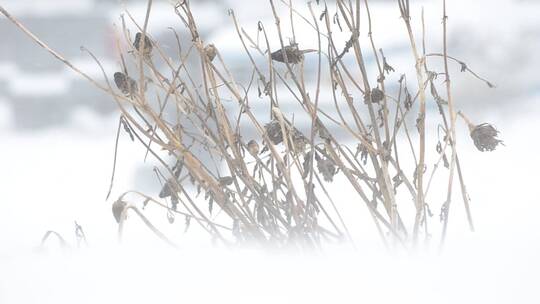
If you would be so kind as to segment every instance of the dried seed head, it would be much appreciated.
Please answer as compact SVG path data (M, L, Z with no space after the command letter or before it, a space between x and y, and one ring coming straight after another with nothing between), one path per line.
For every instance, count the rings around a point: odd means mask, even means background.
M389 65L386 61L386 58L383 63L383 68L384 72L386 72L387 74L391 74L390 73L395 71L393 67Z
M312 49L308 50L301 50L298 48L298 44L294 43L292 45L286 46L279 50L275 51L271 54L271 58L276 61L285 63L286 62L284 54L285 53L289 63L294 64L300 63L303 59L305 53L313 52L317 51Z
M306 146L310 141L297 129L286 124L285 127L286 131L290 134L294 148L296 152L300 152L304 151ZM264 126L268 137L276 145L283 142L283 135L280 123L276 120L274 120ZM288 140L289 146L291 144ZM288 134L286 138L288 139Z
M328 182L332 182L334 177L337 172L337 169L333 161L329 158L325 157L326 158L317 158L317 166L318 170L323 176L324 180Z
M134 43L133 44L134 48L145 56L149 56L151 54L153 46L151 41L147 35L145 35L144 44L144 48L141 52L141 48L143 47L141 42L142 38L142 33L138 32L135 37Z
M379 51L381 54L383 62L383 71L387 73L388 74L395 71L393 67L389 65L389 64L386 57L385 57L384 53L382 49L379 49Z
M138 88L136 81L134 80L130 77L121 72L116 72L114 75L114 80L116 85L124 95L129 96L133 96L137 94Z
M249 153L253 155L254 156L258 154L260 149L258 143L254 140L250 140L247 145L247 146Z
M204 51L210 62L213 61L217 54L217 50L215 46L212 44L208 44L204 49Z
M286 63L285 57L285 53L289 63L294 64L301 62L303 59L303 54L298 48L296 44L292 44L294 45L286 46L281 49L276 51L271 54L271 58L276 61L282 62Z
M504 142L501 140L496 138L499 132L495 127L486 123L474 126L470 126L470 135L473 140L475 145L479 151L494 151L498 144Z
M381 90L377 88L373 88L370 95L372 104L373 103L378 103L384 99L384 92Z
M112 206L112 212L114 217L118 224L119 222L120 224L121 217L123 212L127 205L124 201L118 200L114 202Z
M280 124L277 120L273 120L264 126L267 135L272 143L276 144L276 145L282 142L283 140L283 136Z

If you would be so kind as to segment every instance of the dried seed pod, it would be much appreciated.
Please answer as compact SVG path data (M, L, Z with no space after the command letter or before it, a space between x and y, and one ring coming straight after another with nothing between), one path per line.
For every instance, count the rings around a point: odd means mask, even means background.
M141 42L142 38L142 33L138 32L135 37L134 43L133 44L134 48L145 56L149 56L151 53L153 48L152 43L148 36L146 35L145 34L144 44L144 48L142 51L141 48L143 47Z
M130 77L125 74L121 72L116 72L114 75L114 80L116 85L121 92L127 96L135 96L138 90L137 82Z
M204 49L204 51L210 62L212 62L216 56L217 55L217 51L216 47L212 44L208 44Z
M293 45L286 46L283 48L272 53L271 56L273 60L285 63L286 62L285 57L285 53L289 63L294 64L301 62L303 59L303 54L298 48L297 44L293 44Z
M121 217L123 212L127 205L124 201L118 200L114 202L112 206L112 212L114 217L118 224L119 222L120 224Z
M443 150L442 149L442 145L440 141L439 141L436 146L436 149L437 153L441 154Z
M260 149L258 143L254 140L250 140L247 145L247 146L249 153L253 155L254 156L258 154Z
M334 177L337 172L337 168L334 163L330 158L326 157L322 158L317 158L317 166L318 170L323 176L324 180L328 182L332 182Z
M404 104L406 111L409 111L412 107L413 102L411 94L408 91L406 87L405 89L405 99Z
M377 88L373 88L370 95L372 104L373 103L378 103L384 99L384 92L381 90Z
M286 62L284 54L285 53L289 63L294 64L300 63L303 59L305 53L314 52L317 50L301 50L298 48L298 44L295 43L288 46L286 46L279 50L275 51L271 54L271 58L276 61L285 63Z
M484 123L479 125L473 126L469 125L470 129L470 135L474 143L478 150L483 152L486 151L493 151L497 147L499 143L503 143L503 141L497 138L499 131L493 126L487 123Z

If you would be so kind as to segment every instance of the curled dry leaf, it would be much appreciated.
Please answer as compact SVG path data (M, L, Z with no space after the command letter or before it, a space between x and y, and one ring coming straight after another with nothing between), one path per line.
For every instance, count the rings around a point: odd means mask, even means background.
M120 224L121 217L123 212L127 205L124 201L118 200L114 202L112 206L112 212L114 217L118 224L119 222Z
M174 182L176 182L172 179L169 179L163 186L159 194L160 199L161 198L165 198L170 196L175 192L174 189Z

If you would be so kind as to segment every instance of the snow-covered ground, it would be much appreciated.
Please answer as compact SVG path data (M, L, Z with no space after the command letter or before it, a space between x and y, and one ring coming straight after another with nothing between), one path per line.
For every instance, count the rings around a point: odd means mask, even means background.
M535 16L540 7L535 1L477 1L455 0L449 2L451 49L472 68L497 84L498 89L488 90L468 75L454 71L455 97L459 107L470 111L478 122L487 121L497 126L506 145L492 153L479 153L473 147L462 127L459 146L477 231L472 233L467 232L462 208L455 199L446 249L440 256L436 250L390 254L383 250L377 240L366 237L359 242L356 251L346 248L330 248L319 254L267 254L246 249L228 250L212 247L209 240L198 238L196 233L183 233L182 219L170 226L163 213L149 209L157 226L173 236L180 249L169 249L159 242L134 217L128 221L123 246L117 245L116 224L111 214L111 201L122 192L134 188L156 193L158 187L149 180L139 180L141 170L151 171L152 163L139 167L145 151L124 137L120 143L118 164L112 199L105 201L111 170L117 118L116 114L100 115L87 106L78 106L63 125L28 131L17 130L13 108L0 90L0 304L23 303L253 303L540 303L537 287L540 283L540 220L540 192L538 185L540 167L538 135L540 128L540 77L535 73L540 61L536 55L540 50L540 23ZM380 45L392 51L392 65L410 60L408 51L399 51L404 42L400 34L385 29L400 25L395 2L371 2L375 21L374 32ZM229 6L235 8L240 21L254 29L258 20L263 18L270 28L269 9L253 15L254 6L228 0ZM235 58L239 45L232 32L224 27L209 37L228 57ZM440 1L415 2L415 15L419 17L419 6L424 5L427 24L437 25L428 29L434 40L440 27ZM46 251L37 250L42 237L48 229L61 233L71 245L69 249L58 248L51 239ZM89 245L75 246L74 221L83 226ZM89 9L87 0L78 6L71 3L73 9ZM441 41L433 40L431 45L435 48ZM32 15L41 11L33 7Z

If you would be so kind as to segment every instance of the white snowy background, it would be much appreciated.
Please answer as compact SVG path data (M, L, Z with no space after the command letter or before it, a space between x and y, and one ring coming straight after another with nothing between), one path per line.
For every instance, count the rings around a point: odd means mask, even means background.
M493 123L501 132L506 145L491 153L481 153L475 150L464 127L460 127L461 140L459 144L477 231L468 233L457 198L445 251L440 254L435 250L388 254L374 236L364 236L357 244L357 250L339 247L315 254L269 254L246 249L228 250L212 247L210 241L183 231L182 220L171 226L160 213L156 225L173 236L180 248L173 250L160 243L135 220L128 221L123 245L117 243L117 226L111 214L111 200L104 201L109 183L118 114L105 96L79 96L73 84L81 80L31 43L4 18L0 18L0 30L5 37L0 47L0 304L33 303L539 303L540 269L539 177L540 87L540 17L540 3L535 1L499 0L448 0L450 53L468 63L471 68L498 85L491 90L453 65L455 103L477 121ZM228 26L227 8L233 8L244 27L254 29L259 19L270 29L272 21L267 1L229 1L192 1L195 14L200 17L209 38L231 60L243 60L236 34ZM2 0L0 4L23 20L53 20L51 27L34 28L45 35L54 29L54 20L87 18L103 29L117 21L122 8L116 1ZM376 41L396 68L411 60L395 1L372 1L371 5ZM124 137L120 142L118 167L112 199L128 189L142 188L155 194L159 189L140 176L148 173L152 165L140 166L145 151ZM440 51L441 1L414 1L414 18L419 19L420 9L424 7L431 51ZM68 36L59 46L62 50L78 52L73 61L94 75L99 75L90 61L79 52L86 29L62 28ZM178 22L166 1L157 1L150 24L150 30L159 31ZM38 250L41 238L48 229L61 233L71 246L63 250L51 242L45 250ZM74 221L84 228L89 244L77 247L74 234ZM135 16L142 18L145 2L125 1ZM103 52L107 69L114 70L117 63L105 46ZM22 60L15 53L32 48ZM90 84L81 83L82 92L91 91ZM307 39L301 44L314 45L314 41Z

